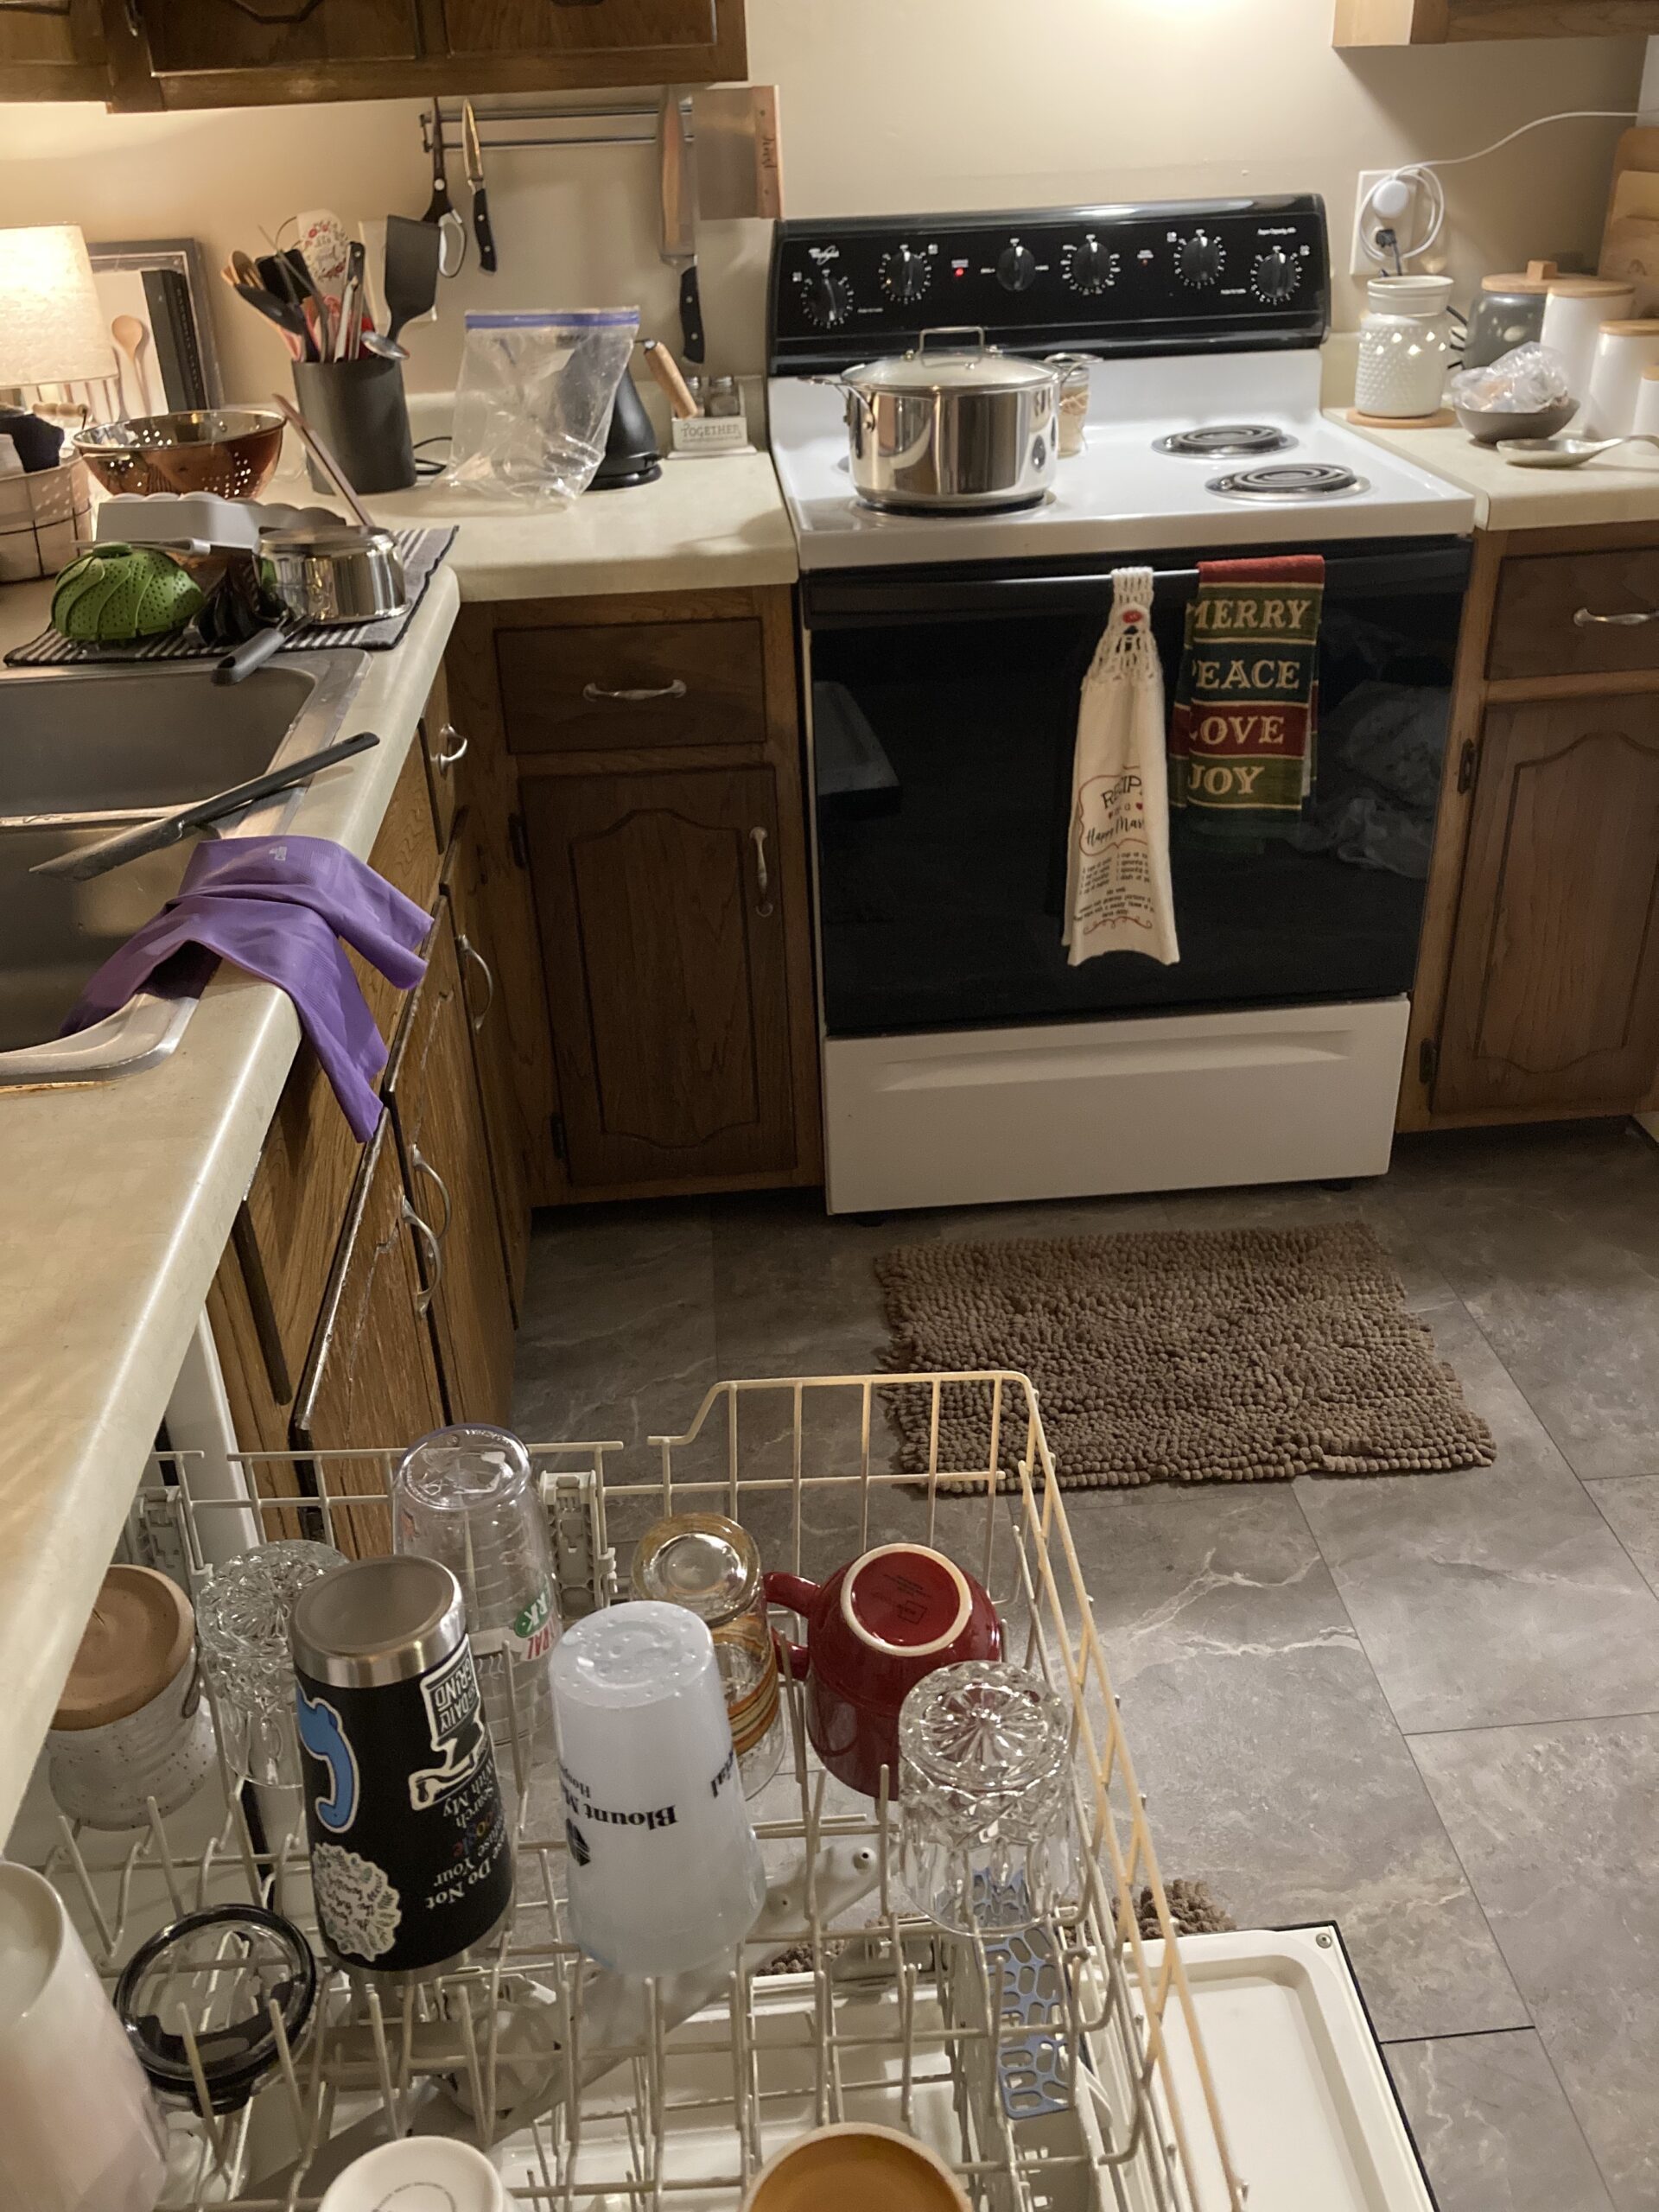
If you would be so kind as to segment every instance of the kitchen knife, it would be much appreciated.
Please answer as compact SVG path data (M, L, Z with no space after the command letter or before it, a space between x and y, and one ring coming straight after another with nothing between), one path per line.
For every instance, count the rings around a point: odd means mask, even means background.
M36 864L29 873L81 880L99 876L124 863L181 842L191 830L243 810L305 781L321 770L372 747L380 741L376 733L362 732L167 817L145 822L89 845L81 846Z
M485 181L482 150L474 111L470 99L463 104L463 142L467 179L472 193L472 220L482 270L493 273L498 267L497 253L491 225Z
M699 288L686 143L677 87L665 86L658 114L658 146L663 232L660 258L680 270L679 308L683 357L697 365L705 359L705 340Z
M437 229L441 234L440 275L452 277L458 273L465 256L466 237L465 226L451 199L447 181L444 143L444 123L441 106L435 99L430 115L430 147L432 160L432 192L422 220Z

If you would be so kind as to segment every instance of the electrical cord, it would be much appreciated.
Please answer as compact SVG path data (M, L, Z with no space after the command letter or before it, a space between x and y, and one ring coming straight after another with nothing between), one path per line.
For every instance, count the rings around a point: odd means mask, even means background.
M1436 171L1483 159L1547 124L1580 119L1634 119L1639 111L1568 111L1529 120L1485 147L1466 155L1402 165L1381 178L1366 194L1358 211L1357 227L1364 252L1382 269L1392 262L1395 273L1402 272L1403 261L1426 254L1439 239L1446 215L1446 192ZM1419 191L1427 201L1427 216L1422 234L1408 242L1399 235L1398 224Z

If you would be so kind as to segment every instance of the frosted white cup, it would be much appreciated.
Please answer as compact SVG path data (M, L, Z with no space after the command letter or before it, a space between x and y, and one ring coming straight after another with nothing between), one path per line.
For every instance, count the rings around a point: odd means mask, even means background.
M584 1952L607 1967L626 1974L670 1974L705 1965L734 1948L753 1926L766 1897L760 1850L747 1815L712 1636L704 1621L678 1605L643 1599L620 1604L589 1616L569 1628L552 1655L551 1672L569 1864L568 1904L571 1935Z
M1583 277L1553 282L1546 302L1540 342L1557 353L1564 365L1570 392L1582 406L1588 395L1592 369L1602 323L1629 316L1634 300L1634 287L1610 279Z
M1659 320L1629 320L1603 323L1599 333L1580 425L1581 434L1592 438L1617 437L1634 429L1639 388L1645 370L1659 363Z
M162 2126L147 2082L101 1981L53 1885L32 1868L0 1863L0 2205L35 2212L154 2212L166 2175Z

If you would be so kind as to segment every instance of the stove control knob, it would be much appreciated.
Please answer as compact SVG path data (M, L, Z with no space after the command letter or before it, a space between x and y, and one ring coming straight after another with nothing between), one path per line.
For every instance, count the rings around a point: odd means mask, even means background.
M1027 247L1014 243L1004 250L996 264L997 281L1003 289L1010 293L1022 293L1030 288L1037 275L1037 265L1034 255Z
M820 270L808 282L804 291L802 308L809 321L819 328L832 328L842 324L851 308L851 289L846 279L826 270Z
M902 245L884 257L880 274L881 286L889 301L903 304L918 302L928 290L932 270L927 257L916 253L907 245Z
M1298 290L1301 276L1300 262L1279 247L1262 254L1255 262L1251 279L1252 288L1261 300L1269 304L1282 304L1291 300Z
M1101 295L1116 283L1120 269L1120 257L1091 237L1065 248L1063 257L1063 273L1069 287L1077 293L1090 296Z
M1177 273L1184 283L1195 289L1206 289L1217 283L1224 265L1225 251L1221 240L1200 230L1178 244L1175 257Z

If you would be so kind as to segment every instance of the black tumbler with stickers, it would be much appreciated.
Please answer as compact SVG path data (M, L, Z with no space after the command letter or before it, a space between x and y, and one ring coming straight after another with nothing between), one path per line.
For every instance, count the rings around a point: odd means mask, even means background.
M498 1932L512 1905L513 1854L467 1635L461 1586L448 1567L418 1556L401 1554L353 1561L306 1588L295 1607L290 1623L313 1888L319 1927L329 1955L356 1974L396 1985L454 1966Z

